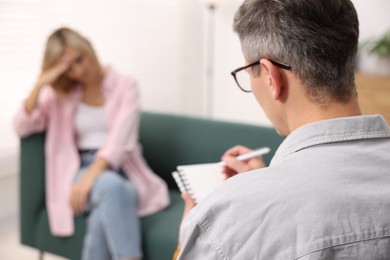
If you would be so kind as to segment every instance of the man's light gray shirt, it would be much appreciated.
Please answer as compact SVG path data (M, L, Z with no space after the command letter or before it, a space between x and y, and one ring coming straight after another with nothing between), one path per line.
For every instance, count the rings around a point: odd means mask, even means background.
M338 259L369 260L390 259L390 130L382 116L358 116L327 120L305 125L292 133L286 138L277 151L269 167L238 175L228 180L193 210L189 214L183 223L181 233L182 250L179 259L200 259L277 260L294 259L305 260L312 259L321 260Z

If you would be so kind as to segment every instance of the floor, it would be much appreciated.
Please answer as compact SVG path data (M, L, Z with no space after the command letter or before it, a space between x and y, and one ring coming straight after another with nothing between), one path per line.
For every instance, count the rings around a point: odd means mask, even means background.
M17 218L12 218L14 219L10 219L6 225L4 225L4 221L0 230L0 259L5 260L39 260L39 253L37 250L20 244L19 241L18 227ZM65 258L59 257L51 254L45 253L43 260L65 260Z

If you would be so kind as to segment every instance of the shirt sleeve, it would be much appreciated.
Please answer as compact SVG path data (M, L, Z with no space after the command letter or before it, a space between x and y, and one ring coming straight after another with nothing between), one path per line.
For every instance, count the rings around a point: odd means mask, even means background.
M118 113L115 120L110 127L110 133L106 144L98 152L97 156L105 159L113 169L118 169L122 164L127 153L132 151L138 146L139 115L139 96L137 83L134 79L125 77L120 83L119 89L114 98L116 105L115 111Z
M22 101L16 114L13 119L13 124L16 134L21 137L25 137L31 134L44 131L46 127L47 119L47 111L50 101L48 90L49 86L47 86L42 89L38 99L38 103L36 108L29 114L27 113L25 105L26 100Z
M213 237L211 229L204 225L198 223L195 218L192 211L185 219L182 225L180 238L181 242L181 250L179 255L178 260L190 260L203 259L224 260L228 258L224 256L218 244L217 239Z

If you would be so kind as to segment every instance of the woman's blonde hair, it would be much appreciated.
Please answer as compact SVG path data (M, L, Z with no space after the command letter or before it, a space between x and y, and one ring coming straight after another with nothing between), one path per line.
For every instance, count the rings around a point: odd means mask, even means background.
M100 64L96 54L91 43L83 36L77 32L71 29L67 28L60 28L53 32L49 37L46 44L44 54L42 66L42 72L50 68L55 65L62 54L64 53L65 47L70 46L76 48L82 52L82 54L87 55L92 61L95 64L100 68ZM76 82L68 78L64 75L61 75L56 82L53 83L52 86L57 93L62 94L68 94L71 90L76 84Z

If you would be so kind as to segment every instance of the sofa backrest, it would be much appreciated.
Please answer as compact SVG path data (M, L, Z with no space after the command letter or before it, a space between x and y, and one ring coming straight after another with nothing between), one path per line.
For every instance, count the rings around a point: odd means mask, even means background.
M256 148L267 146L271 148L271 152L264 157L267 164L269 163L283 138L277 135L274 129L269 127L264 127L238 123L227 122L184 116L163 114L148 112L143 112L141 117L140 136L140 141L143 147L143 154L149 165L153 170L167 182L169 187L178 189L170 173L175 170L177 165L215 162L219 161L223 153L229 148L239 144L244 145L250 148Z

